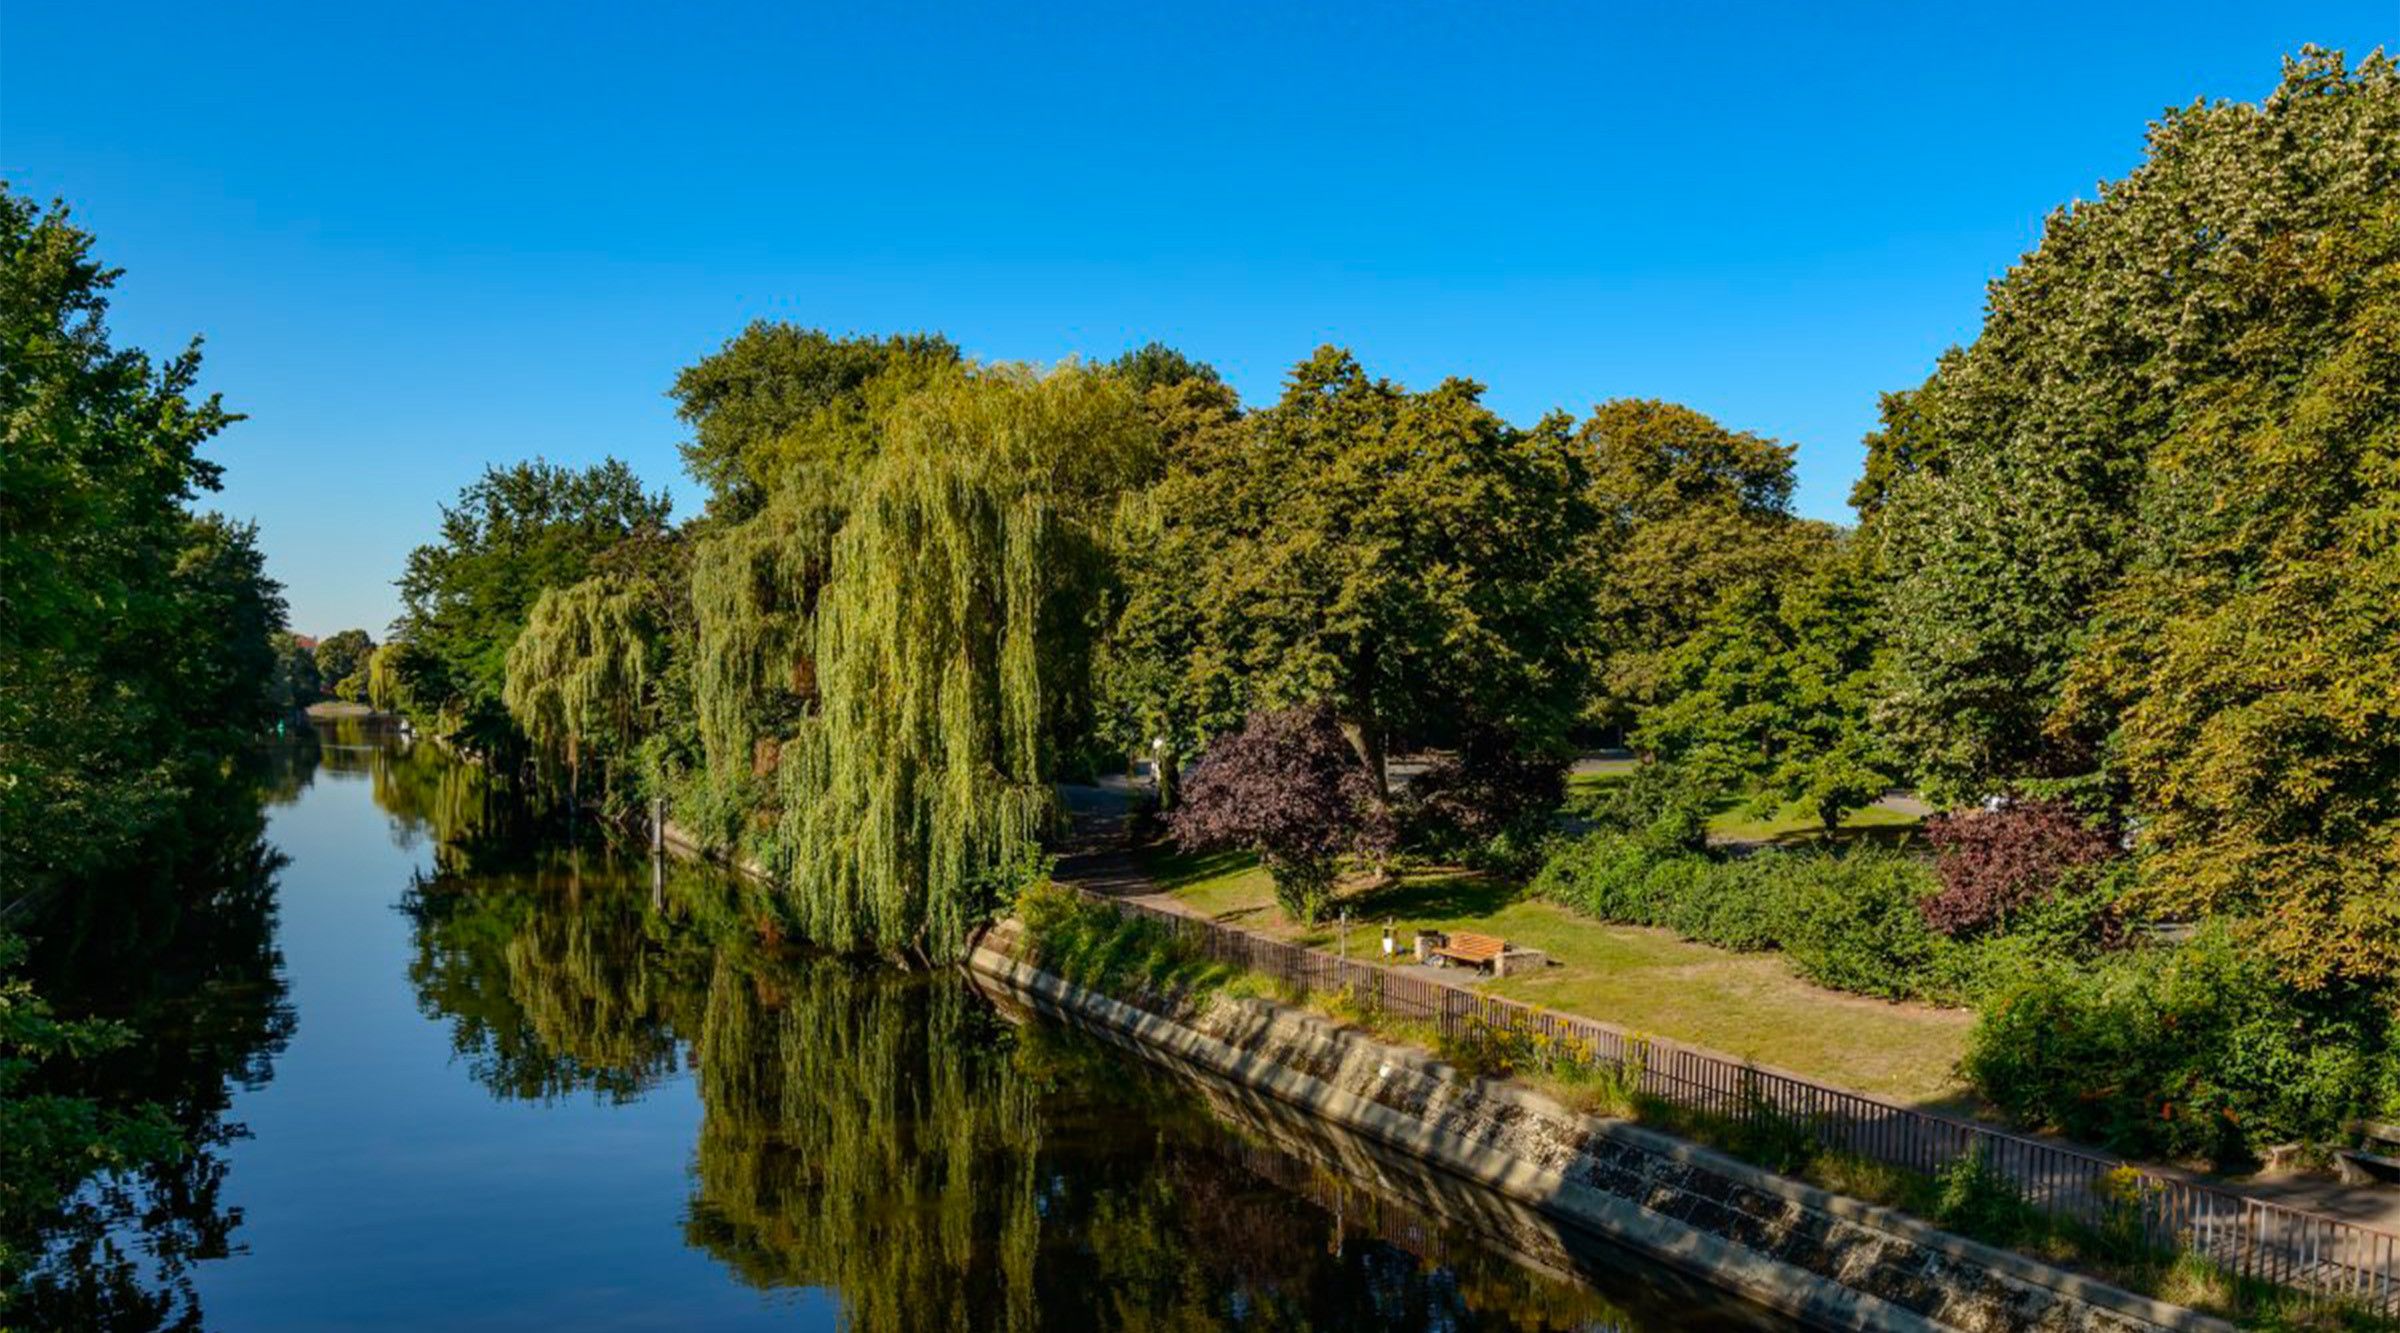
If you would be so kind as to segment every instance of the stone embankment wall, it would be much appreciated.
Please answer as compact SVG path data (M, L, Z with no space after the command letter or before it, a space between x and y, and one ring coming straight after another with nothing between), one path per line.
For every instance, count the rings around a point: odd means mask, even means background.
M969 966L1027 1003L1118 1035L1150 1053L1267 1093L1527 1204L1824 1328L1999 1333L2018 1330L2231 1330L2224 1322L1944 1232L1897 1212L1815 1189L1631 1123L1577 1114L1526 1089L1462 1075L1422 1054L1269 1001L1216 998L1200 1005L1149 999L1142 1008L1068 983L1022 960L1013 923L1003 923L977 947Z

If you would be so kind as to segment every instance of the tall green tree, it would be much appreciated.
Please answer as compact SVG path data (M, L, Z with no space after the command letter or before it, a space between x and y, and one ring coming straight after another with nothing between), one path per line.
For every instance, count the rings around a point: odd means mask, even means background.
M278 711L289 712L304 708L320 699L325 691L317 667L314 651L302 645L298 637L285 629L272 635L270 644L275 656L273 698Z
M163 363L109 341L107 294L119 274L93 258L91 236L74 226L63 207L44 209L0 187L0 905L33 891L86 881L138 854L169 859L182 841L188 793L221 777L226 759L273 711L274 670L270 635L284 626L280 590L265 577L251 529L192 513L191 500L218 485L219 469L198 451L235 417L213 396L196 395L201 364L197 342Z
M1668 653L1662 664L1658 699L1642 716L1634 744L1693 769L1707 781L1729 789L1747 789L1764 801L1804 803L1830 832L1847 813L1870 803L1894 783L1899 766L1882 750L1868 716L1880 630L1876 584L1857 544L1812 523L1795 528L1793 546L1808 551L1805 564L1767 581L1746 582L1726 592L1690 636Z
M838 487L854 469L879 451L874 411L963 363L958 348L939 335L837 336L788 324L759 321L707 357L679 373L670 391L680 416L695 432L682 449L688 471L712 490L711 512L736 520L755 514L778 490Z
M957 373L903 400L879 421L882 451L833 542L831 563L809 626L816 700L779 763L779 849L804 934L829 945L952 959L1007 893L1053 822L1057 754L1090 726L1091 669L1110 526L1121 499L1156 475L1156 437L1123 380L1071 366L1045 375L1004 367Z
M648 494L627 464L611 459L579 470L539 461L490 468L442 512L440 539L412 550L398 584L404 608L393 635L410 646L404 655L378 654L374 667L388 680L384 694L457 740L486 752L513 749L518 739L503 702L507 656L542 593L582 581L605 552L630 539L663 532L671 505L665 493Z
M339 690L344 683L357 676L362 683L368 658L376 648L375 643L364 629L353 628L337 632L320 641L315 651L317 675L329 690Z
M1733 431L1693 409L1661 401L1627 399L1600 404L1575 432L1577 446L1588 453L1593 523L1579 535L1596 570L1590 641L1588 720L1603 727L1630 731L1642 709L1658 700L1666 660L1729 590L1774 579L1798 563L1791 541L1792 447L1746 432Z
M1589 519L1585 463L1561 416L1518 430L1482 405L1480 385L1454 379L1421 393L1370 376L1349 353L1326 347L1296 367L1276 405L1236 419L1229 403L1188 382L1180 405L1150 398L1153 410L1176 405L1180 437L1169 444L1170 472L1147 504L1145 529L1130 541L1128 630L1121 638L1128 699L1182 743L1233 728L1253 708L1329 703L1380 786L1391 738L1444 740L1469 716L1539 742L1563 735L1583 688L1576 666L1592 599L1579 534Z
M2140 168L2051 219L2040 248L1995 286L1982 335L1948 357L1888 425L1886 499L1878 518L1889 569L1893 667L1881 706L1893 736L1953 792L2068 778L2141 824L2141 908L2245 918L2290 977L2305 984L2400 974L2400 752L2392 742L2400 679L2393 591L2400 586L2400 357L2400 73L2380 54L2350 68L2338 54L2311 50L2287 64L2281 86L2261 104L2195 103L2159 120Z

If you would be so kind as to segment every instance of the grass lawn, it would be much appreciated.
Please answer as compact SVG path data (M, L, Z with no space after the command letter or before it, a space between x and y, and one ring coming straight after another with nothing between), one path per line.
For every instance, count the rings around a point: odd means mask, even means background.
M1566 784L1568 799L1586 798L1633 772L1639 764L1630 758L1589 761L1567 774Z
M1769 817L1758 817L1743 806L1736 803L1710 817L1707 827L1713 840L1745 842L1803 843L1821 840L1826 836L1813 811L1798 805L1788 806ZM1921 816L1882 805L1873 805L1846 814L1834 837L1838 840L1904 840L1923 821Z
M1964 1090L1953 1072L1973 1018L1970 1013L1852 997L1804 982L1776 953L1739 954L1679 939L1669 932L1593 921L1526 897L1513 885L1479 876L1437 872L1413 875L1378 893L1349 892L1340 903L1352 913L1348 952L1359 959L1377 956L1383 921L1394 919L1404 938L1417 927L1476 930L1544 951L1559 965L1490 985L1494 993L1705 1047L1856 1089L1919 1104L1963 1105ZM1274 904L1266 873L1245 855L1159 856L1144 862L1154 878L1192 909L1251 930L1331 948L1335 928L1299 931Z

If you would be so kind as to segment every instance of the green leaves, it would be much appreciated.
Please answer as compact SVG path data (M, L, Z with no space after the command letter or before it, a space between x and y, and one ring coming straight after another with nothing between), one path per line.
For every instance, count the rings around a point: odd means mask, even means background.
M1128 542L1128 606L1113 665L1133 678L1119 705L1185 748L1236 725L1251 708L1331 701L1378 775L1387 736L1448 739L1468 716L1544 741L1560 736L1578 706L1582 682L1575 666L1589 612L1588 568L1579 536L1590 527L1584 460L1556 418L1519 431L1482 406L1480 385L1454 379L1420 393L1371 377L1348 353L1325 347L1294 369L1279 403L1242 419L1187 384L1187 406L1166 476L1139 515L1143 535Z
M2348 69L2338 55L2310 50L2286 66L2284 85L2262 105L2195 104L2154 126L2148 162L2051 221L2041 248L1995 286L1982 336L1947 357L1921 391L1889 400L1867 486L1882 502L1869 516L1890 571L1891 656L1878 711L1896 748L1917 758L1937 795L1969 796L2013 786L2077 790L2141 824L2142 877L2130 902L2160 916L2236 916L2299 985L2400 976L2400 752L2392 740L2400 689L2400 532L2400 203L2400 71L2380 55Z
M235 417L213 397L196 398L198 343L160 365L138 350L112 347L106 330L107 294L117 274L91 258L93 241L58 206L46 211L0 188L0 759L0 904L96 876L139 849L169 861L187 839L182 792L209 779L262 726L275 704L275 658L268 636L284 627L280 588L265 577L254 528L192 513L188 501L216 484L218 471L197 450Z

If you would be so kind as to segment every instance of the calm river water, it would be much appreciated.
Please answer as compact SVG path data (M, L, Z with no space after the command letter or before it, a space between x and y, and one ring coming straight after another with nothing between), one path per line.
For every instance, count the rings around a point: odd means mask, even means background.
M92 1320L152 1328L192 1314L209 1329L1258 1328L1766 1329L1789 1325L1277 1106L1168 1071L1088 1036L1007 1012L959 974L906 975L762 945L749 888L710 871L582 850L503 852L472 771L355 721L282 749L261 864L238 860L216 898L182 917L172 950L153 951L111 1005L158 1038L114 1069L175 1109L205 1150L118 1207L70 1266ZM83 984L108 972L104 942L78 953Z

